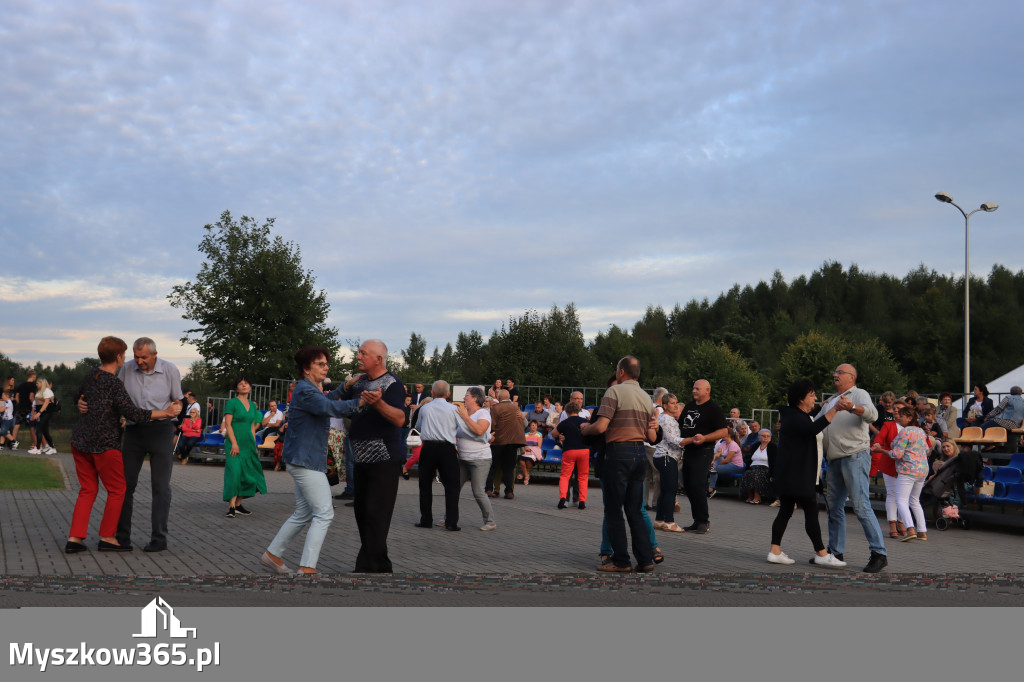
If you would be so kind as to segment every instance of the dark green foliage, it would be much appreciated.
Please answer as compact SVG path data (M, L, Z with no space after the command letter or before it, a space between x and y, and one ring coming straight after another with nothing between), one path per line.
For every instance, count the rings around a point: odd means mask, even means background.
M508 325L494 331L486 347L483 366L487 384L498 378L512 378L523 385L583 385L586 379L603 373L587 349L574 303L570 303L563 310L554 305L546 315L530 309L519 317L510 317Z
M266 383L270 378L293 376L293 355L301 346L322 345L334 355L339 347L336 330L326 324L330 308L324 291L317 291L312 273L302 269L299 246L278 236L271 237L274 218L266 219L262 225L247 215L236 221L226 210L217 223L204 226L205 233L198 250L207 257L194 281L174 286L168 297L172 306L182 309L182 317L197 325L187 331L180 341L194 344L202 357L209 363L212 376L223 384L239 373L245 373L256 383Z

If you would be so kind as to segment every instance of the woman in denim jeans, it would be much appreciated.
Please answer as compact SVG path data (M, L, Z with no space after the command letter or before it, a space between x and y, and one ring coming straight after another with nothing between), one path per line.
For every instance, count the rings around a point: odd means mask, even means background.
M295 483L296 508L294 513L284 523L259 561L276 573L292 573L292 569L285 565L281 556L292 539L309 524L301 557L299 573L316 573L316 565L321 547L334 514L331 492L326 473L328 438L331 417L344 417L354 414L360 406L360 399L341 401L336 396L345 388L343 383L330 394L325 395L322 387L328 371L328 352L324 347L313 346L299 350L294 357L302 379L297 382L289 402L289 427L285 434L282 458Z

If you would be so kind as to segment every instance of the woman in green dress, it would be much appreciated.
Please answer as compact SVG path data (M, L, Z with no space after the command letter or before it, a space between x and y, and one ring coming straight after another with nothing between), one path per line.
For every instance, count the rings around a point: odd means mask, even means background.
M256 425L262 420L262 415L254 404L250 402L251 383L243 376L236 381L235 388L236 396L228 401L224 410L224 420L227 434L227 456L225 462L223 500L230 502L226 517L233 518L237 515L248 515L252 513L240 504L242 499L252 497L257 493L266 494L267 490L262 465L259 460L255 440Z

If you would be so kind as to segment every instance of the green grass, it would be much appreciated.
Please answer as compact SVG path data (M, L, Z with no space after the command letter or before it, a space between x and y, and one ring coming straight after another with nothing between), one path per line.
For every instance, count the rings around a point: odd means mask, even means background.
M55 460L12 455L0 455L0 489L15 490L32 490L63 489L65 485L59 464Z

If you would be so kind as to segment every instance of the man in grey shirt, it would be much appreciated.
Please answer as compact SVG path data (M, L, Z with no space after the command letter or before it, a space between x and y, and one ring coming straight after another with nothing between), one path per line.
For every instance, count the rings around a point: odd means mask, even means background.
M420 521L414 525L423 528L433 527L432 510L432 486L435 473L439 476L445 492L445 516L444 527L450 531L460 531L458 500L460 488L460 470L456 447L456 438L459 420L456 407L447 401L449 394L449 384L440 379L432 385L432 400L418 408L417 426L423 443L419 463L419 479Z
M129 423L126 427L122 447L126 486L126 493L115 537L122 546L130 547L134 493L145 456L150 455L152 496L151 519L152 527L150 540L143 550L147 552L158 552L167 549L167 528L171 496L170 481L173 462L172 444L175 428L172 420L164 419L139 424ZM143 336L133 343L134 360L127 360L118 375L135 405L142 409L165 410L169 404L180 403L183 397L179 370L171 363L157 357L155 341Z
M825 495L829 519L828 523L829 537L828 551L842 561L846 534L845 503L848 497L865 533L871 552L870 560L863 570L872 573L881 571L888 563L881 529L870 503L869 488L869 474L871 465L869 425L877 419L877 411L868 393L856 386L857 372L851 364L840 364L832 374L837 393L822 408L823 413L835 406L838 411L824 434L824 448L828 464Z

